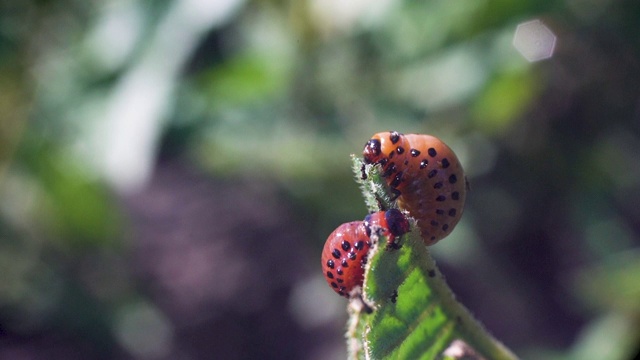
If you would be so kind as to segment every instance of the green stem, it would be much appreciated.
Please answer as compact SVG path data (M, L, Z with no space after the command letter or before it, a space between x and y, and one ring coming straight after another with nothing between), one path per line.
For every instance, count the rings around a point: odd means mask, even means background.
M348 334L351 358L363 358L365 353L371 358L413 358L432 359L448 357L445 353L449 347L461 345L482 358L502 360L518 359L515 355L491 335L487 331L455 297L426 247L417 229L413 225L414 231L404 236L400 250L386 250L386 239L377 240L372 236L374 244L369 255L363 290L363 298L374 310L372 314L350 310L352 325ZM389 195L388 188L377 167L367 166L364 171L366 176L362 176L362 161L352 155L353 168L370 211L377 211L381 208L387 209L396 206Z

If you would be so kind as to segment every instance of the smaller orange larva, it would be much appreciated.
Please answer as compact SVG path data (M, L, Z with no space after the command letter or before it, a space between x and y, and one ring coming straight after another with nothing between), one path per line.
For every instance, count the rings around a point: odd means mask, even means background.
M350 297L356 287L363 285L364 270L371 245L371 235L374 230L380 235L387 236L388 244L395 248L396 238L408 232L410 226L406 217L397 208L386 211L375 212L367 216L364 221L355 221L343 224L338 227L330 234L325 243L321 257L321 263L325 279L335 292L342 296Z

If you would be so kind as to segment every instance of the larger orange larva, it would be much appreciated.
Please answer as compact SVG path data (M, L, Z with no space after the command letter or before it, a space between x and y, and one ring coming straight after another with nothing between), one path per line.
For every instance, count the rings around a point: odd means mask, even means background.
M438 138L429 135L403 134L393 131L377 133L365 145L363 153L365 164L381 164L383 175L391 189L398 197L398 205L416 219L426 245L432 245L449 234L457 224L462 214L466 196L466 181L463 168L454 152Z

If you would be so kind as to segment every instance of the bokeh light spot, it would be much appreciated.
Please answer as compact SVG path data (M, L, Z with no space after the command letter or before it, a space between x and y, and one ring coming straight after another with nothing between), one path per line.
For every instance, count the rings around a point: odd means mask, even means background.
M155 358L168 356L173 346L173 328L168 319L157 309L153 305L141 302L128 305L121 308L117 313L115 325L115 334L121 346L131 354L139 358Z
M550 58L553 54L556 42L556 37L550 29L539 20L532 20L518 25L515 32L513 43L514 47L520 52L522 56L530 62L534 62Z

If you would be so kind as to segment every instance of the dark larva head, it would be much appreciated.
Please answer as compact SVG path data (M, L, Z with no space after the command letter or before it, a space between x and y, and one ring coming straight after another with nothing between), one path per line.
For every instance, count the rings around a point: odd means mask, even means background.
M365 145L363 152L364 162L368 164L377 163L381 156L381 143L379 139L371 138Z
M386 236L388 245L392 245L396 242L396 238L401 236L410 231L410 225L408 220L403 213L396 209L391 209L387 211L381 211L370 214L365 217L364 225L368 235L370 236L375 229L377 236Z
M403 176L396 173L402 173L402 169L407 168L410 164L410 158L415 158L420 155L420 151L408 146L404 135L395 131L375 133L364 147L363 154L363 159L366 164L376 164L382 166L382 176L386 178L391 188L393 189L402 187L405 180Z
M395 209L391 209L385 212L385 217L390 233L395 236L401 236L405 234L410 231L410 226L409 222L405 216L399 210Z

